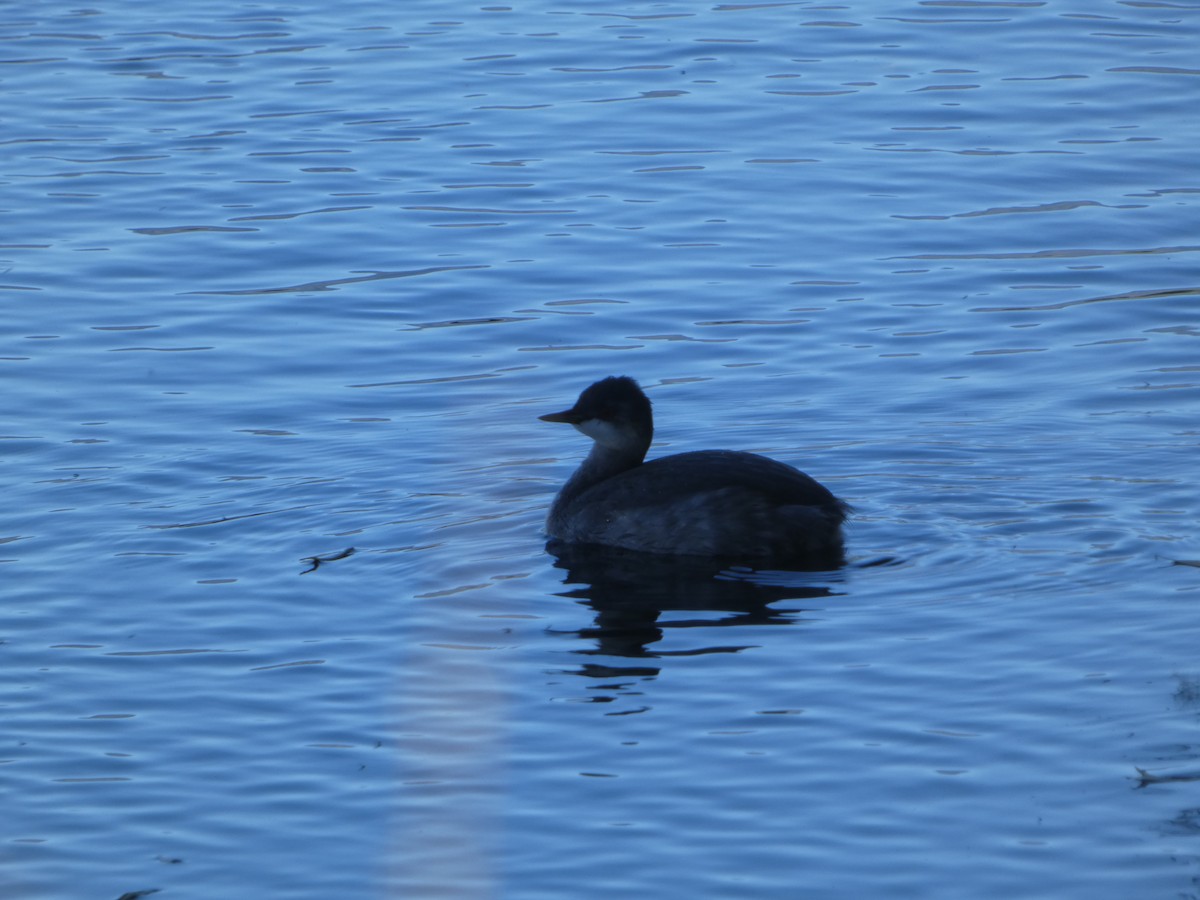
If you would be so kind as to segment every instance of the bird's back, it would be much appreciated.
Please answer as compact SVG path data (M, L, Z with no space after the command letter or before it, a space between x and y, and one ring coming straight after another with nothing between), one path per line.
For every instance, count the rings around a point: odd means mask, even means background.
M558 522L553 537L570 542L601 544L650 552L837 564L842 549L841 528L848 508L821 484L793 467L757 454L737 451L698 451L654 459L601 481L576 496L551 519Z

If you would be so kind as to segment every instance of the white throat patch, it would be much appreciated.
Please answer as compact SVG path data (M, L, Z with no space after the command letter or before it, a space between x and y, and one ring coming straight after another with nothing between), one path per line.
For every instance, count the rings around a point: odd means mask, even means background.
M588 419L574 425L576 429L602 446L619 449L629 446L632 442L634 436L616 427L613 423L598 419Z

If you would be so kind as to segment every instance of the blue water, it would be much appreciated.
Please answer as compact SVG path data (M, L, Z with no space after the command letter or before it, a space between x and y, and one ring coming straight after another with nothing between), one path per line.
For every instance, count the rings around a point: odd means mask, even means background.
M0 646L4 800L0 876L4 897L73 900L160 889L160 897L747 898L1175 898L1200 896L1200 568L1196 492L1200 402L1199 6L1187 2L627 3L248 5L217 1L199 6L25 4L5 9L0 54L0 370L3 374ZM537 421L599 376L636 375L657 404L657 454L712 447L758 450L802 467L855 505L847 568L834 573L732 572L721 579L573 567L544 553L541 524L548 501L587 448L581 435Z

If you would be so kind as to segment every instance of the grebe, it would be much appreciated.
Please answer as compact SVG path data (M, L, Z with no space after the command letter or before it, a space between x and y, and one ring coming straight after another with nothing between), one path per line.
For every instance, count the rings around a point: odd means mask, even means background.
M589 454L556 496L546 520L546 531L552 540L661 554L719 557L734 560L787 562L834 567L841 564L843 543L841 526L850 508L816 480L786 464L754 453L724 450L689 452L643 461L653 437L652 405L634 378L613 375L587 387L570 410L539 416L542 421L568 423L595 441Z

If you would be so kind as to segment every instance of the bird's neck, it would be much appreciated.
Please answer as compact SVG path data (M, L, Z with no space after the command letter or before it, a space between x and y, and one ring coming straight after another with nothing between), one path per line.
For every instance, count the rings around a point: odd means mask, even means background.
M555 510L563 510L577 497L589 488L625 471L636 467L642 463L649 445L640 444L616 447L595 442L587 456L561 489L554 503Z
M588 486L640 465L649 447L640 443L633 443L617 447L595 442L587 456L570 480L579 480Z

